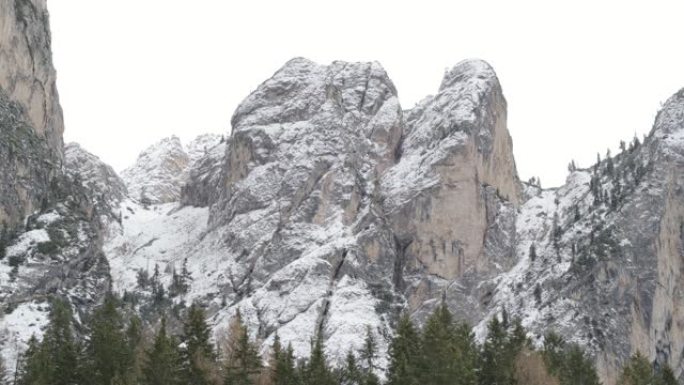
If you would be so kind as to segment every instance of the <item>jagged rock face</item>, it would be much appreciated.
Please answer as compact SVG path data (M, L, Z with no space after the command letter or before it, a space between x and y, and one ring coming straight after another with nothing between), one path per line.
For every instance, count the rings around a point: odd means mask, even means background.
M491 275L504 271L514 263L515 208L520 200L520 188L512 152L512 142L506 127L506 104L497 77L489 65L481 61L472 60L460 63L446 73L437 95L426 98L407 114L407 127L401 150L401 161L382 178L384 208L400 247L410 309L416 310L440 291L444 291L457 279L459 291L468 293L471 289L469 282L480 280L482 275ZM461 310L463 314L473 318L473 306L462 302L463 296L454 292L454 309Z
M221 185L223 181L223 168L226 150L230 143L230 138L226 139L221 139L217 145L214 137L208 146L203 146L203 150L191 153L190 158L194 159L189 167L187 181L181 191L181 204L199 207L205 207L213 204L218 200L221 190Z
M206 134L200 136L188 144L187 150L182 144L179 138L175 136L163 139L142 152L134 165L124 170L121 175L132 197L148 204L155 203L166 203L179 201L181 196L181 190L188 180L190 169L196 169L194 163L205 157L208 152L220 142L220 136L212 134Z
M53 179L50 188L50 202L41 212L28 217L24 228L19 232L12 234L5 250L5 256L0 262L0 301L3 305L3 314L0 318L0 346L6 362L13 366L31 335L41 336L49 310L49 296L57 296L69 300L77 314L84 315L98 303L111 286L108 261L102 251L104 229L102 220L88 190L71 177L73 172Z
M103 227L96 198L91 198L91 191L80 184L85 178L74 178L74 174L85 169L86 165L73 172L63 169L62 115L55 86L55 72L52 66L48 18L45 0L0 0L0 303L2 307L0 318L0 347L7 364L13 368L19 352L33 333L40 336L49 308L47 296L61 296L70 301L80 315L99 301L110 286L107 260L101 250ZM100 188L111 181L101 181Z
M59 174L61 168L63 120L55 84L55 72L52 64L47 10L45 0L1 0L0 5L0 98L2 120L0 154L0 184L3 190L0 196L0 222L5 222L10 227L15 227L29 214L40 208L45 200L49 180Z
M180 194L180 189L183 183L185 171L190 160L178 137L173 136L165 139L149 147L139 155L135 164L123 171L121 175L132 197L147 203L166 203L179 200Z
M310 336L319 331L327 338L330 352L340 356L349 337L365 329L366 323L379 332L386 329L393 301L394 239L384 221L381 207L377 204L379 179L382 172L394 163L403 127L402 114L393 85L378 63L350 63L336 62L329 66L322 66L304 59L293 59L263 84L239 106L233 117L233 134L227 148L221 195L210 214L210 226L225 244L227 259L234 261L227 294L234 308L240 306L244 314L258 325L262 338L270 338L277 328L282 338L291 340L299 355L308 353ZM384 309L378 312L349 308L351 299ZM351 311L360 314L355 320L350 315Z
M65 146L65 156L66 168L69 173L88 190L93 199L113 207L118 205L128 194L125 184L122 180L110 166L104 163L96 156L83 149L78 143L70 143Z
M517 265L508 272L494 279L492 314L505 306L537 334L552 327L571 340L586 346L596 355L599 372L605 384L614 384L619 374L619 369L634 352L640 351L661 364L668 362L679 375L683 368L682 287L681 261L684 254L682 241L684 189L684 91L670 98L658 115L651 133L642 145L631 148L591 169L574 171L569 175L567 183L559 189L542 191L535 187L528 187L531 197L522 207L518 222ZM536 260L530 260L530 247L536 245ZM478 327L481 336L484 330L484 320ZM534 294L538 285L539 295Z

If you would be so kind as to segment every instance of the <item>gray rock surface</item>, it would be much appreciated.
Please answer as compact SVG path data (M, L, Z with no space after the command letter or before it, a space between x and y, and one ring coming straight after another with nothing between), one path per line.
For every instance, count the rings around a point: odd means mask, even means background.
M0 198L0 223L4 222L9 227L16 227L28 215L39 209L47 197L47 187L51 179L59 174L63 155L62 143L63 119L55 84L55 73L51 58L47 8L45 0L1 0L0 5L0 98L2 118L0 153L0 184L2 191Z
M684 356L683 272L684 235L684 90L671 97L659 113L649 137L591 168L571 171L564 187L546 190L518 180L506 118L506 104L497 76L489 65L479 60L462 61L446 73L437 92L404 112L393 84L379 63L335 63L325 66L300 58L289 61L242 102L232 118L232 135L224 140L215 135L203 136L183 147L177 138L169 138L148 149L120 179L112 169L74 143L61 149L61 119L50 58L45 2L0 0L0 68L0 218L12 236L3 239L5 257L0 260L0 345L9 363L32 333L39 334L46 321L48 295L66 296L81 314L87 312L109 288L119 292L136 290L138 310L152 323L159 314L148 288L136 287L137 272L159 266L162 282L168 286L173 271L186 260L191 278L187 293L171 293L166 306L180 308L194 300L205 304L216 335L225 328L231 315L239 308L253 333L268 347L276 331L301 357L309 354L311 336L322 335L333 360L341 360L348 349L361 345L367 325L377 335L381 351L386 350L395 319L406 310L419 322L442 298L459 317L474 323L477 338L483 339L487 320L504 310L523 321L535 343L542 343L542 332L551 328L588 348L594 355L605 384L614 384L619 366L637 349L682 373Z

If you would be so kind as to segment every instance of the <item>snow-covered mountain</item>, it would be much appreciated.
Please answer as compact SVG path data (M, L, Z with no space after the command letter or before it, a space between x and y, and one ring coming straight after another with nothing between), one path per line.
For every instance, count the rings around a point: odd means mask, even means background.
M164 203L175 202L180 199L180 193L188 178L190 170L194 168L194 163L200 159L221 141L221 136L213 134L204 134L199 136L184 147L178 137L174 136L165 138L150 146L140 154L134 165L122 171L121 175L132 197L146 203Z
M326 66L296 57L253 91L233 113L231 136L203 135L184 146L177 137L167 138L148 148L121 176L75 143L62 147L59 108L55 94L41 94L47 103L29 104L16 89L28 76L25 68L0 69L21 80L0 83L0 217L3 221L0 266L0 347L10 367L32 333L40 334L48 316L47 296L58 295L69 299L79 319L110 289L120 293L152 325L163 314L179 314L191 302L204 304L215 332L226 329L230 316L239 308L251 331L267 348L276 332L301 356L309 353L311 337L322 335L331 359L340 361L349 348L358 347L368 326L377 336L384 351L398 316L406 311L419 323L442 300L458 315L472 323L481 339L488 319L503 310L521 318L536 343L542 342L542 331L552 329L588 348L595 356L604 383L614 384L617 368L637 349L683 373L684 337L682 257L684 253L684 89L671 97L661 110L647 139L626 144L623 151L587 168L572 168L563 187L546 190L518 179L506 122L507 106L495 71L483 60L463 60L446 73L436 93L409 110L402 109L393 83L380 64L335 62ZM31 34L27 48L49 59L49 36L42 1L0 1L0 16L14 35ZM54 74L48 59L46 67L32 75L53 91ZM0 36L0 59L12 52L9 41ZM164 288L164 296L149 282L152 275ZM24 20L30 28L15 27L16 20ZM181 273L188 287L176 284Z

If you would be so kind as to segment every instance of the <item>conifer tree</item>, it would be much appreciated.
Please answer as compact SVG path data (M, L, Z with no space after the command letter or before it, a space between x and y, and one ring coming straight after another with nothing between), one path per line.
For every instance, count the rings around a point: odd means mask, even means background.
M231 322L230 331L230 343L226 348L227 352L226 357L224 381L225 385L247 385L254 384L262 366L256 345L250 341L249 333L242 320L239 310ZM273 354L278 357L281 355L279 338Z
M374 363L377 356L377 344L371 328L368 326L366 329L366 336L364 340L364 343L360 352L360 357L364 362L368 371L371 372L374 370Z
M618 381L618 385L653 385L654 381L652 366L646 358L639 352L631 357L629 361L624 367L621 375Z
M397 327L396 334L391 343L389 349L389 358L388 385L419 385L419 380L418 371L422 354L419 335L416 329L406 313L400 319Z
M488 333L482 348L480 359L479 378L480 385L509 385L512 380L512 369L507 361L508 351L508 337L507 332L496 315L488 324Z
M111 385L114 378L123 378L128 372L132 360L131 353L125 337L123 320L117 309L117 299L110 294L105 297L104 303L95 310L90 325L90 334L86 348L86 356L89 382L95 385Z
M143 337L143 328L141 319L134 315L129 321L128 326L125 332L128 359L129 359L128 365L130 369L126 374L126 383L130 384L134 384L141 378L145 352L145 345Z
M535 261L537 257L536 247L534 243L533 242L530 246L529 251L529 257L531 261Z
M78 348L73 335L73 315L69 304L61 299L53 299L49 319L49 324L42 341L40 351L41 359L44 371L41 375L47 382L47 384L56 385L72 385L78 383L79 368L78 353Z
M586 356L581 348L577 344L572 344L566 351L562 370L560 374L561 384L564 385L601 385L593 362Z
M188 290L189 286L189 281L191 280L191 276L187 267L187 258L185 258L183 264L181 272L179 274L174 267L172 274L172 282L169 291L171 296L186 294Z
M346 357L345 361L345 365L341 372L340 385L363 385L363 377L359 367L358 366L354 352L351 350L349 350Z
M145 385L178 385L183 384L181 377L181 361L176 342L174 338L167 335L166 324L165 318L162 319L160 328L155 337L153 344L146 353L146 358L142 370L142 383Z
M542 352L542 356L551 374L558 375L562 370L565 358L565 342L563 338L551 330L544 337L544 343Z
M28 342L27 348L22 355L18 368L18 373L15 375L18 379L18 385L47 385L49 380L47 370L48 363L40 343L36 337L32 335Z
M458 377L454 383L461 385L473 385L477 384L477 366L479 354L471 328L466 322L459 322L455 328L455 355L454 359L456 363L456 370Z
M671 367L667 364L659 370L656 375L656 379L655 384L658 385L678 385L678 382Z
M422 344L425 348L422 352L422 364L420 370L420 382L438 385L443 384L457 384L470 385L476 382L475 370L476 359L474 342L468 325L455 323L452 315L443 302L427 320L423 331Z
M216 357L210 339L210 329L206 322L204 310L198 305L192 304L188 310L184 324L181 339L181 354L184 378L187 384L192 385L205 385L210 384L213 376L212 372Z
M274 356L275 362L273 374L273 385L294 385L299 384L296 371L294 353L291 345L288 345L287 349L278 348L277 352L276 354L275 344L274 342ZM276 333L276 340L279 347L280 345L279 338Z
M303 385L335 385L336 383L335 379L328 365L324 351L324 347L321 336L317 336L312 343L311 355L308 361L302 371L302 381Z
M150 283L150 279L149 274L147 270L140 268L137 272L136 276L138 288L139 287L142 289L146 289Z

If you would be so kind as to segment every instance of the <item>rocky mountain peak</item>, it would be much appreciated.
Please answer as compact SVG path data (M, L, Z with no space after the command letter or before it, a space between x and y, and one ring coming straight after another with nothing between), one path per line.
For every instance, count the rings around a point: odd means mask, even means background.
M78 143L69 143L65 145L65 157L66 167L69 173L73 175L75 179L90 191L94 200L97 200L111 208L118 207L118 204L128 196L128 191L123 181L116 173L111 166L107 165L96 156L82 148Z
M337 109L339 114L354 112L360 115L370 116L374 114L385 99L396 95L396 90L382 67L377 63L359 63L335 62L328 66L323 66L302 58L297 58L289 61L269 79L262 84L239 105L232 119L233 132L250 126L310 120L322 108Z
M651 134L658 138L675 140L684 141L684 89L680 89L666 101L657 115L655 121Z
M479 59L467 59L458 63L450 69L446 71L439 88L440 91L453 86L456 84L464 82L469 82L473 83L478 81L482 84L488 85L490 87L500 87L497 76L492 66L486 61Z
M181 194L181 189L184 185L189 175L189 170L193 163L201 158L221 140L220 135L207 134L200 136L189 143L186 150L178 137L174 136L165 138L150 146L141 153L134 165L124 170L121 174L122 178L125 182L131 197L149 203L166 203L179 201Z

